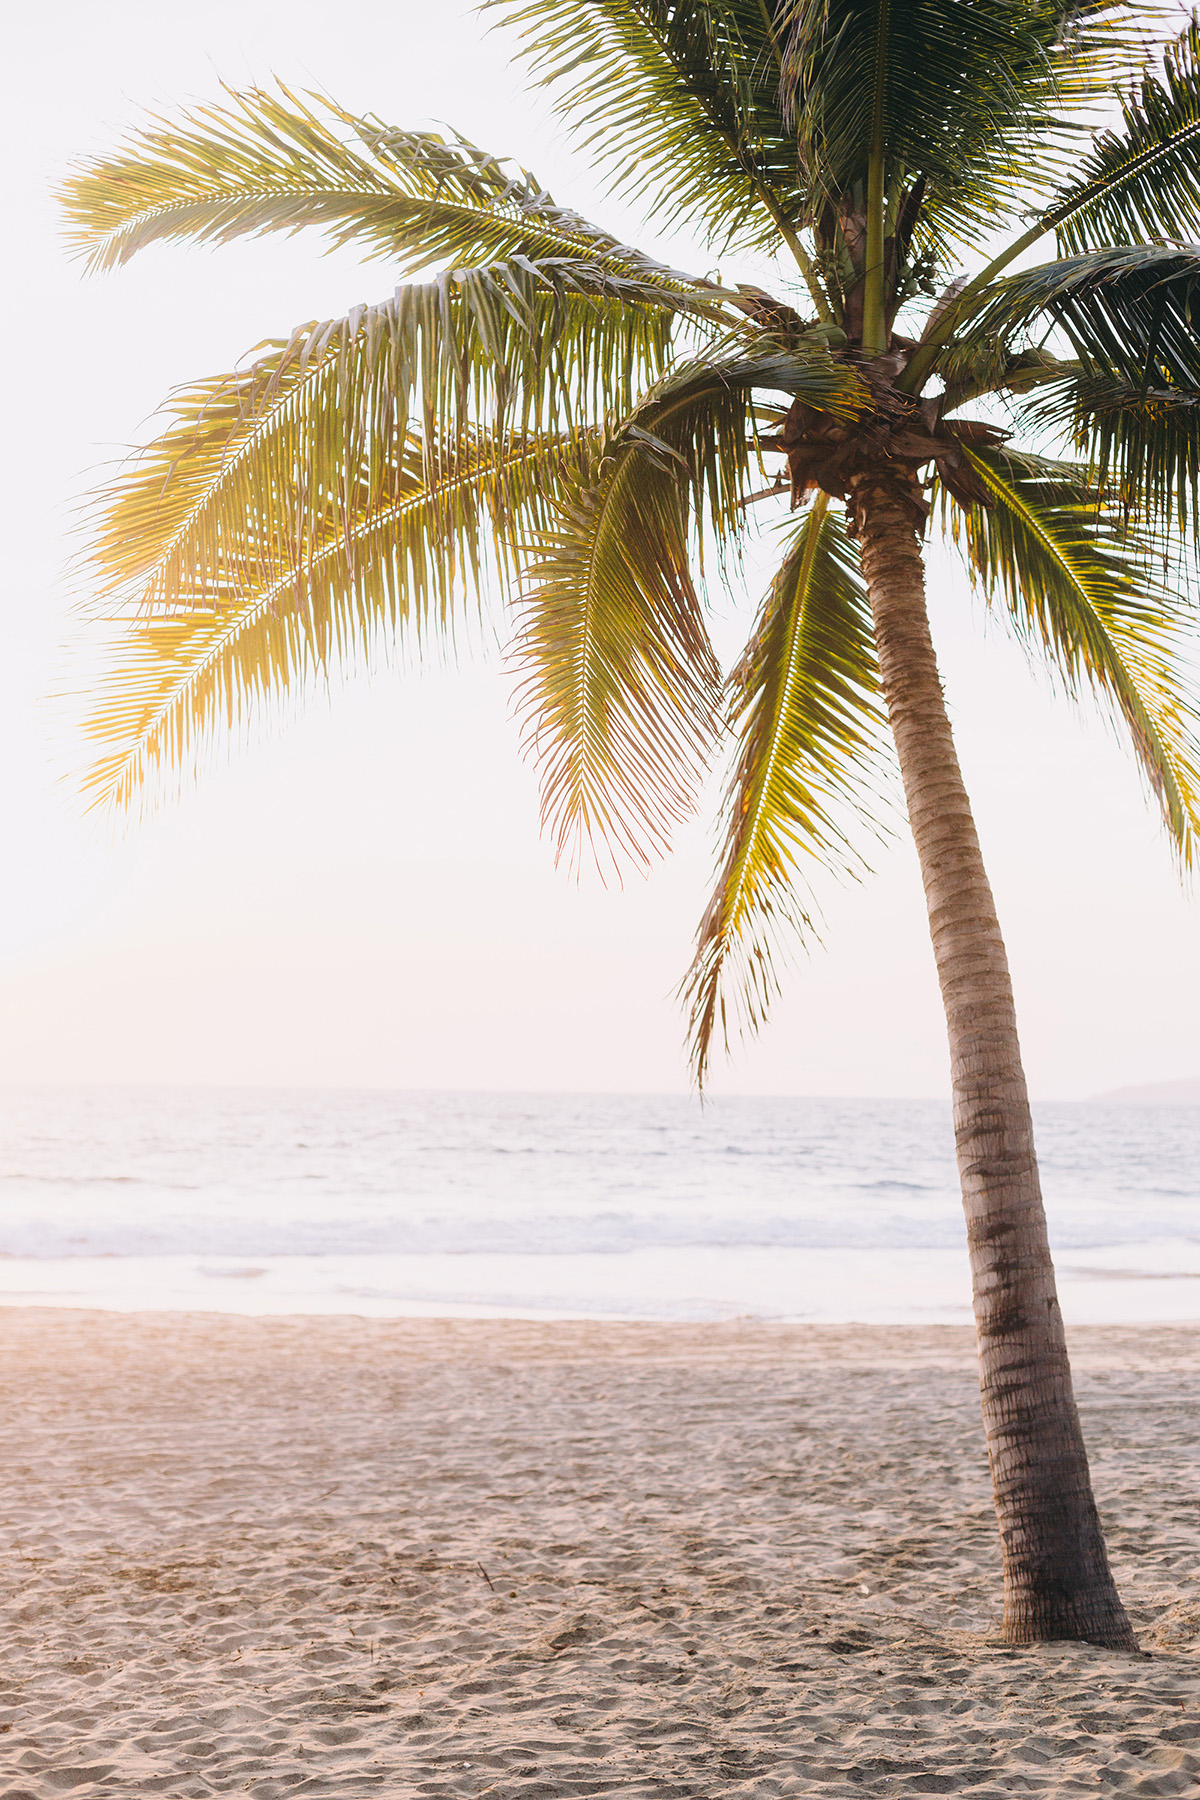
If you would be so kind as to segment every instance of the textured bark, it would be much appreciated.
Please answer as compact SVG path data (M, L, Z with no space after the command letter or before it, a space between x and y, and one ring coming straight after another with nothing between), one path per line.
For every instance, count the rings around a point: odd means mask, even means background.
M1004 1565L1004 1638L1013 1643L1068 1637L1128 1650L1138 1648L1111 1576L1093 1495L1073 1389L1048 1240L1006 954L946 711L926 613L922 556L906 482L887 472L857 478L851 499L874 620L883 688L920 864L949 1034L957 1153L970 1248L983 1411Z

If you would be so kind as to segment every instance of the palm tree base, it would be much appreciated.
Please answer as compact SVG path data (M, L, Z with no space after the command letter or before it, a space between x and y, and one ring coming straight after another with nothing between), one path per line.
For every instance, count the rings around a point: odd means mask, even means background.
M1011 1608L1006 1604L1001 1636L1005 1644L1017 1646L1057 1641L1081 1642L1107 1649L1142 1654L1139 1643L1109 1576L1106 1592L1089 1596L1087 1605L1078 1605L1078 1595L1068 1607L1056 1599L1047 1604L1040 1599L1022 1601Z

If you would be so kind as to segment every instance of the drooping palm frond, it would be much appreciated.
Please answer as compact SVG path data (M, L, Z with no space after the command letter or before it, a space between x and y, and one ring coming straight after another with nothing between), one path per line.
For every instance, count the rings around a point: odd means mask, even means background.
M1123 6L1102 4L1080 7L1061 0L837 0L783 0L775 14L784 45L784 90L809 182L831 202L868 183L873 147L878 147L889 185L924 179L924 225L952 238L973 243L1023 203L1032 185L1059 170L1064 146L1058 115L1065 98L1091 92L1143 60L1146 52Z
M585 844L617 863L627 857L643 867L690 808L714 741L719 677L690 568L706 524L720 542L740 534L754 453L756 389L802 394L813 405L848 417L862 402L854 374L821 352L782 351L677 367L652 390L609 438L532 565L514 657L524 672L518 696L528 745L541 763L543 824L553 835L560 854L577 855Z
M1200 393L1156 384L1135 386L1115 378L1078 373L1049 387L1029 411L1032 422L1068 438L1088 463L1098 487L1126 515L1162 540L1162 549L1176 530L1186 538L1200 521Z
M676 472L640 445L625 445L568 498L553 533L546 535L528 572L531 588L513 653L524 673L517 689L527 745L540 765L543 827L552 833L558 854L577 862L585 846L617 867L625 857L642 867L668 843L672 827L689 813L714 741L719 673L689 568L690 524L685 487Z
M104 593L133 597L142 607L207 605L255 578L263 533L288 544L302 542L344 490L364 480L386 490L412 426L431 447L480 426L502 434L587 429L615 401L631 407L640 388L660 374L669 347L670 314L563 287L554 274L528 267L496 268L399 288L389 300L337 320L301 328L244 372L214 379L178 397L170 428L140 454L100 500L93 554Z
M195 766L215 726L243 723L258 702L286 694L290 687L357 648L372 649L382 627L395 639L447 625L453 604L485 572L502 573L527 535L545 526L590 445L580 434L509 435L481 430L444 442L394 436L385 459L377 443L346 457L339 471L304 468L298 441L279 447L270 467L258 466L256 503L239 514L234 542L215 541L213 564L189 573L172 543L149 573L158 601L121 615L85 731L97 749L87 783L95 805L128 806L165 780ZM121 515L132 525L137 508L149 515L154 481L147 479L138 494L125 493ZM191 402L197 418L207 422L212 409L199 394ZM170 451L161 441L155 452L161 469ZM167 570L177 576L174 593L165 587ZM163 496L176 505L168 473Z
M1121 128L1100 133L1069 188L1051 201L1047 210L1055 222L1060 250L1067 255L1103 246L1157 239L1172 241L1200 238L1200 27L1195 21L1167 51L1161 70L1147 69L1137 88L1123 99Z
M1067 339L1077 360L1026 407L1027 423L1069 436L1127 512L1158 528L1188 527L1197 517L1197 479L1200 461L1200 246L1130 246L1086 252L1000 280L956 345L941 354L939 367L952 385L960 369L980 357L1001 363L1036 331L1043 338L1053 326Z
M364 637L367 613L416 630L446 622L451 599L484 567L505 577L529 531L548 525L554 501L595 442L594 420L618 396L631 406L638 388L662 369L672 318L663 310L563 288L558 278L528 266L477 271L399 289L388 302L297 332L250 368L177 396L172 423L100 497L92 553L103 605L132 619L128 657L117 651L94 733L104 747L92 783L97 793L126 802L151 766L191 754L213 712L219 687L229 708L241 684L279 687L311 666Z
M1186 698L1185 669L1189 639L1177 602L1151 574L1148 551L1131 538L1117 513L1105 508L1099 491L1085 469L1007 450L967 453L993 499L993 506L963 509L944 495L951 531L964 550L972 576L989 599L1002 599L1018 633L1073 695L1089 688L1109 704L1123 723L1155 795L1183 865L1193 866L1200 844L1200 716ZM1190 634L1192 656L1199 646L1194 628Z
M464 141L448 142L434 133L399 131L323 102L319 112L282 87L278 95L259 89L230 94L230 105L205 107L177 122L139 132L118 155L84 165L65 184L61 196L74 243L95 270L113 269L153 242L188 240L221 244L246 235L320 227L335 245L353 242L409 275L443 261L470 264L515 259L585 265L617 281L632 282L647 300L658 294L712 306L690 277L666 268L555 202L531 174L507 170L501 161Z
M689 1004L693 1070L702 1087L717 1034L728 1048L731 1022L748 1031L758 1030L778 989L777 957L787 937L812 935L812 921L805 898L804 859L857 871L863 865L849 833L872 816L872 799L878 795L884 729L870 615L854 551L822 495L806 513L772 586L752 639L729 684L731 722L741 746L724 807L725 854L714 893L698 932L695 960L680 992Z
M586 146L602 146L614 189L645 205L667 224L688 223L719 249L762 250L776 247L780 224L795 229L805 210L791 136L782 123L779 96L779 59L769 0L485 0L517 32L522 54L540 83L560 88L558 107Z
M992 340L1008 344L1037 324L1043 337L1051 323L1060 329L1089 375L1114 376L1131 386L1172 386L1186 392L1200 391L1200 343L1195 326L1200 316L1200 245L1121 245L1062 258L998 280L960 336L966 344Z

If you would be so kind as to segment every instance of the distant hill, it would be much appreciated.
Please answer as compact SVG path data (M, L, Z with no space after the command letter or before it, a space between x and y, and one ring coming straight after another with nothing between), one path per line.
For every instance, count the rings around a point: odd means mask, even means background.
M1200 1106L1200 1077L1187 1080L1158 1082L1120 1088L1095 1096L1095 1100L1135 1104L1156 1105L1171 1104Z

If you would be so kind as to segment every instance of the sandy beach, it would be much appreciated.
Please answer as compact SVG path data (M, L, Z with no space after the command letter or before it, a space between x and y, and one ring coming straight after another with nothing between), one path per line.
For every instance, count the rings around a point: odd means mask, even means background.
M644 1796L1197 1794L1200 1790L1200 1438L1196 1426L1197 1327L1082 1328L1071 1335L1084 1421L1116 1571L1147 1655L1135 1658L1067 1644L1014 1652L998 1643L999 1574L969 1332L955 1327L784 1327L247 1318L12 1309L0 1312L3 1563L0 1790L5 1799L212 1795Z

